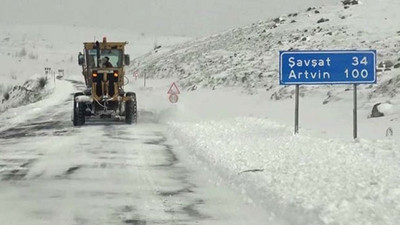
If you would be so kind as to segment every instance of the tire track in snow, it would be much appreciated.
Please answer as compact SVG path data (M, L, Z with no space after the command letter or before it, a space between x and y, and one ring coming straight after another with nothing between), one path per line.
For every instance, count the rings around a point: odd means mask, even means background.
M162 163L150 164L150 171L154 170L160 172L167 173L169 178L174 182L176 187L165 189L165 185L160 185L158 181L150 175L146 176L148 170L144 171L144 176L142 173L141 175L147 184L148 182L156 195L157 195L164 212L168 214L171 219L166 221L159 221L160 223L175 224L189 224L195 221L202 220L209 217L199 212L196 208L199 205L204 204L204 200L189 196L194 195L196 186L188 181L187 182L188 172L185 168L178 166L179 160L173 150L172 146L166 144L167 139L162 132L154 131L140 137L133 137L122 129L115 129L117 126L108 126L104 128L104 135L112 139L126 141L138 141L145 145L156 147L154 146L160 147L160 152L163 157ZM178 200L186 203L179 207L170 203ZM136 224L142 224L143 220L130 219L127 221L131 222L140 221ZM143 151L145 158L150 158L152 155L145 151ZM145 218L147 215L143 215L139 218ZM147 159L146 162L150 162L152 160ZM152 223L156 221L149 221Z

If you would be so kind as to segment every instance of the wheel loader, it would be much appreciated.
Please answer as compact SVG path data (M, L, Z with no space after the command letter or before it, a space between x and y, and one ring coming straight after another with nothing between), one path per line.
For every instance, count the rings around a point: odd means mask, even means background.
M125 47L128 42L108 42L104 37L102 42L85 42L83 51L78 54L78 62L82 69L82 74L84 78L86 86L86 90L74 94L72 122L74 126L80 126L84 125L86 121L92 118L110 120L123 120L128 124L132 124L137 123L137 107L136 94L133 92L126 92L124 89L125 80L126 82L124 67L130 64L130 59L129 55L125 54Z

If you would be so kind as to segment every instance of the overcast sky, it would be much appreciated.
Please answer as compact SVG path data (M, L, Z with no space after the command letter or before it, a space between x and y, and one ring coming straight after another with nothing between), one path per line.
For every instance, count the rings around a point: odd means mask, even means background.
M7 23L36 23L57 24L112 27L127 27L135 30L139 33L162 35L172 35L201 36L215 33L261 20L267 19L287 13L301 11L311 6L316 6L324 4L340 3L340 0L111 0L107 1L103 0L1 0L0 15L0 22Z

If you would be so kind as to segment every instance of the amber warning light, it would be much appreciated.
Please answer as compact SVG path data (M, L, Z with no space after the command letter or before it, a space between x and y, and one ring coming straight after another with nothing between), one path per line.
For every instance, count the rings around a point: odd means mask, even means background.
M114 77L118 77L118 72L114 72Z

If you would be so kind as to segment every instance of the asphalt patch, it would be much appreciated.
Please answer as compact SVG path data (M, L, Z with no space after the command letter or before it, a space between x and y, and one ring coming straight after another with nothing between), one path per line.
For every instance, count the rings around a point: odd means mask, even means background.
M188 215L193 218L203 219L208 217L201 214L196 208L196 206L201 205L199 204L204 204L204 201L202 200L197 200L196 202L186 206L181 209Z
M50 134L54 134L58 136L64 135L68 133L68 130L65 130L65 121L43 121L41 122L25 123L12 128L6 130L0 133L0 139L8 139L28 137L45 136L49 136ZM53 131L54 132L49 132L49 131Z
M160 192L160 195L163 196L174 196L179 195L185 193L193 193L193 191L188 187L189 188L184 188L179 190L173 191L166 191Z
M81 168L81 166L73 166L75 167L70 167L65 173L64 175L68 176L71 175Z
M22 180L27 174L29 170L30 165L33 164L34 160L27 160L29 161L25 162L19 166L15 169L3 172L1 180L7 181L14 180ZM7 166L8 165L4 166L7 167Z
M129 219L124 221L125 224L140 225L146 225L147 223L146 221L134 219Z
M154 167L172 167L179 162L179 160L176 155L172 150L172 147L168 145L164 144L163 147L164 145L166 149L167 161L166 163L157 165Z

